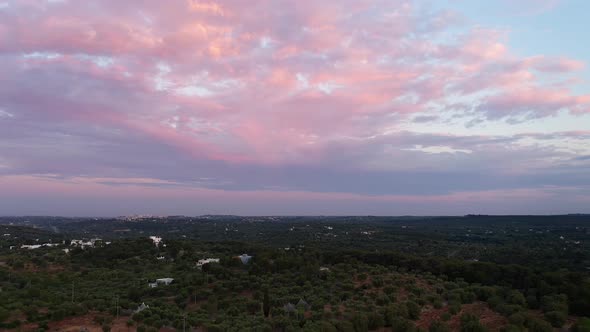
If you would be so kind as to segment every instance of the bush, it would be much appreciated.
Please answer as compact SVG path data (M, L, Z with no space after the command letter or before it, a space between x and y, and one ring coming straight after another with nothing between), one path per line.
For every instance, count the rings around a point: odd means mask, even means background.
M464 332L484 332L488 330L480 324L479 319L479 318L471 314L465 314L461 316L461 331Z
M335 328L331 323L325 321L321 323L320 331L323 332L337 332L336 326Z
M354 326L351 322L347 321L339 321L336 327L339 332L355 332L354 327Z
M383 306L388 304L391 302L388 296L386 295L380 295L376 298L375 303L378 305Z
M396 290L396 288L392 286L386 286L385 288L384 286L383 292L389 296L391 299L394 294L395 294Z
M450 328L444 323L440 321L433 321L429 328L429 332L450 332Z
M580 318L573 327L573 331L576 332L590 332L590 318L582 317L584 318Z
M508 303L521 306L525 306L526 304L526 300L523 294L517 290L514 290L510 291L506 299Z
M0 307L0 322L5 322L3 321L7 320L10 315L10 313L9 311L5 309Z
M510 315L508 319L508 321L512 324L520 327L524 327L525 321L526 321L526 317L521 313L515 313L511 315Z
M353 316L352 321L353 325L356 332L364 332L368 331L369 327L368 326L368 320L367 316L361 313L357 313Z
M393 318L408 318L409 316L408 309L406 305L402 303L400 304L395 304L390 306L387 313L388 315L388 321L389 323L393 322Z
M487 299L487 301L488 305L492 308L494 308L494 309L503 304L504 304L504 300L501 297L497 296L493 296Z
M409 318L412 320L416 320L419 318L421 311L421 307L416 303L412 301L408 301L406 304Z
M556 311L553 311L545 313L545 317L548 322L554 327L562 327L565 323L567 319L567 316L562 312Z
M442 308L443 304L441 299L437 298L438 299L434 299L434 301L432 303L434 308L438 309Z
M526 297L526 300L529 308L532 309L538 309L539 307L539 302L536 296L532 295L530 295Z
M568 300L566 295L562 294L558 295L544 296L542 299L542 303L541 307L544 312L559 311L563 312L567 314L568 312Z
M522 332L523 330L523 328L515 325L510 324L502 329L501 328L501 332Z
M461 305L459 304L454 304L449 307L449 312L451 315L455 315L459 313L461 310Z
M39 329L47 330L49 329L48 322L49 321L43 321L38 324Z
M529 332L551 332L553 331L553 327L548 322L532 317L528 317L525 323L525 325L527 328Z
M502 303L493 309L505 316L511 316L511 315L522 311L524 309L519 305Z
M377 312L370 312L368 316L368 321L369 329L374 330L375 330L384 326L385 324L384 318L383 315Z
M415 326L413 322L407 319L399 317L397 317L393 319L391 326L393 331L415 331Z
M474 288L475 293L480 301L486 301L490 298L496 294L494 287L484 286L482 287L478 287Z
M372 279L372 283L374 287L382 287L384 283L383 278L377 276Z

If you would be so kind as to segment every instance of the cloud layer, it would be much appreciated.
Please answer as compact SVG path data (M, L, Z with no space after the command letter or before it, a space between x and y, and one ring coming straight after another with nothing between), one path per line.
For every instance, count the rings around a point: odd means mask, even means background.
M578 92L586 64L566 55L518 54L508 46L509 31L475 25L457 12L431 9L420 1L362 0L286 1L257 0L247 1L62 1L23 0L0 3L0 185L6 198L17 192L18 201L0 206L9 213L25 214L31 201L49 203L51 194L60 193L63 203L75 196L102 200L123 189L136 198L146 189L161 203L151 212L158 213L177 196L185 197L188 207L193 200L214 197L236 213L368 213L366 206L374 206L373 214L413 213L418 214L476 212L492 202L500 213L506 196L521 202L552 201L549 210L582 209L590 201L589 131L571 130L560 124L565 119L589 120L590 94ZM153 202L142 205L140 199L130 210L105 203L104 214L140 212L154 208ZM43 213L68 214L67 204L51 204ZM269 192L283 209L265 210ZM253 203L247 208L232 208L245 194ZM208 213L207 207L199 206L184 213ZM414 208L405 212L400 206L412 203ZM352 199L357 209L343 208ZM312 202L325 201L330 210ZM547 1L548 10L558 4Z

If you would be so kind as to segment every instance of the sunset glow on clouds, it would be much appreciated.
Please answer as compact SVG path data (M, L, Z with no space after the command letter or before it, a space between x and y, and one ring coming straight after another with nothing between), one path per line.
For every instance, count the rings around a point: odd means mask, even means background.
M513 40L525 30L512 31L510 20L539 24L552 15L561 23L563 12L588 7L583 1L527 0L516 5L498 0L492 10L505 20L500 23L479 22L468 1L456 1L444 8L442 1L348 0L295 1L285 0L146 1L0 0L0 214L111 215L138 213L173 214L233 213L238 214L393 214L534 213L590 212L590 97L588 65L590 54L566 48L550 52L533 48L534 39ZM582 43L584 31L560 30L558 23L548 35L562 33Z

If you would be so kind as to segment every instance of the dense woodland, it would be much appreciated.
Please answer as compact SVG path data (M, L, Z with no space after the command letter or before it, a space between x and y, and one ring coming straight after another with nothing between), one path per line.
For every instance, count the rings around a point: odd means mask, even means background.
M116 219L0 218L0 329L14 331L72 330L107 331L423 331L590 331L590 219L587 215L542 217L501 217L479 216L429 218L339 217L262 218L223 216ZM217 257L221 261L197 267L197 260ZM75 246L76 240L95 239L90 247ZM173 278L174 282L150 287L158 278ZM236 256L250 254L253 258L245 264ZM160 236L163 240L156 244L148 236ZM48 244L30 249L22 246Z

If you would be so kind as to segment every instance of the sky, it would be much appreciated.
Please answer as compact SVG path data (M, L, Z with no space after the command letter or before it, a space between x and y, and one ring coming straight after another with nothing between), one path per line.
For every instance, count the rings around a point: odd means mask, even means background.
M83 0L0 0L0 215L114 216L136 214L167 215L233 214L250 215L421 215L590 213L590 47L587 42L589 2L585 0L324 0L306 1L284 0Z

